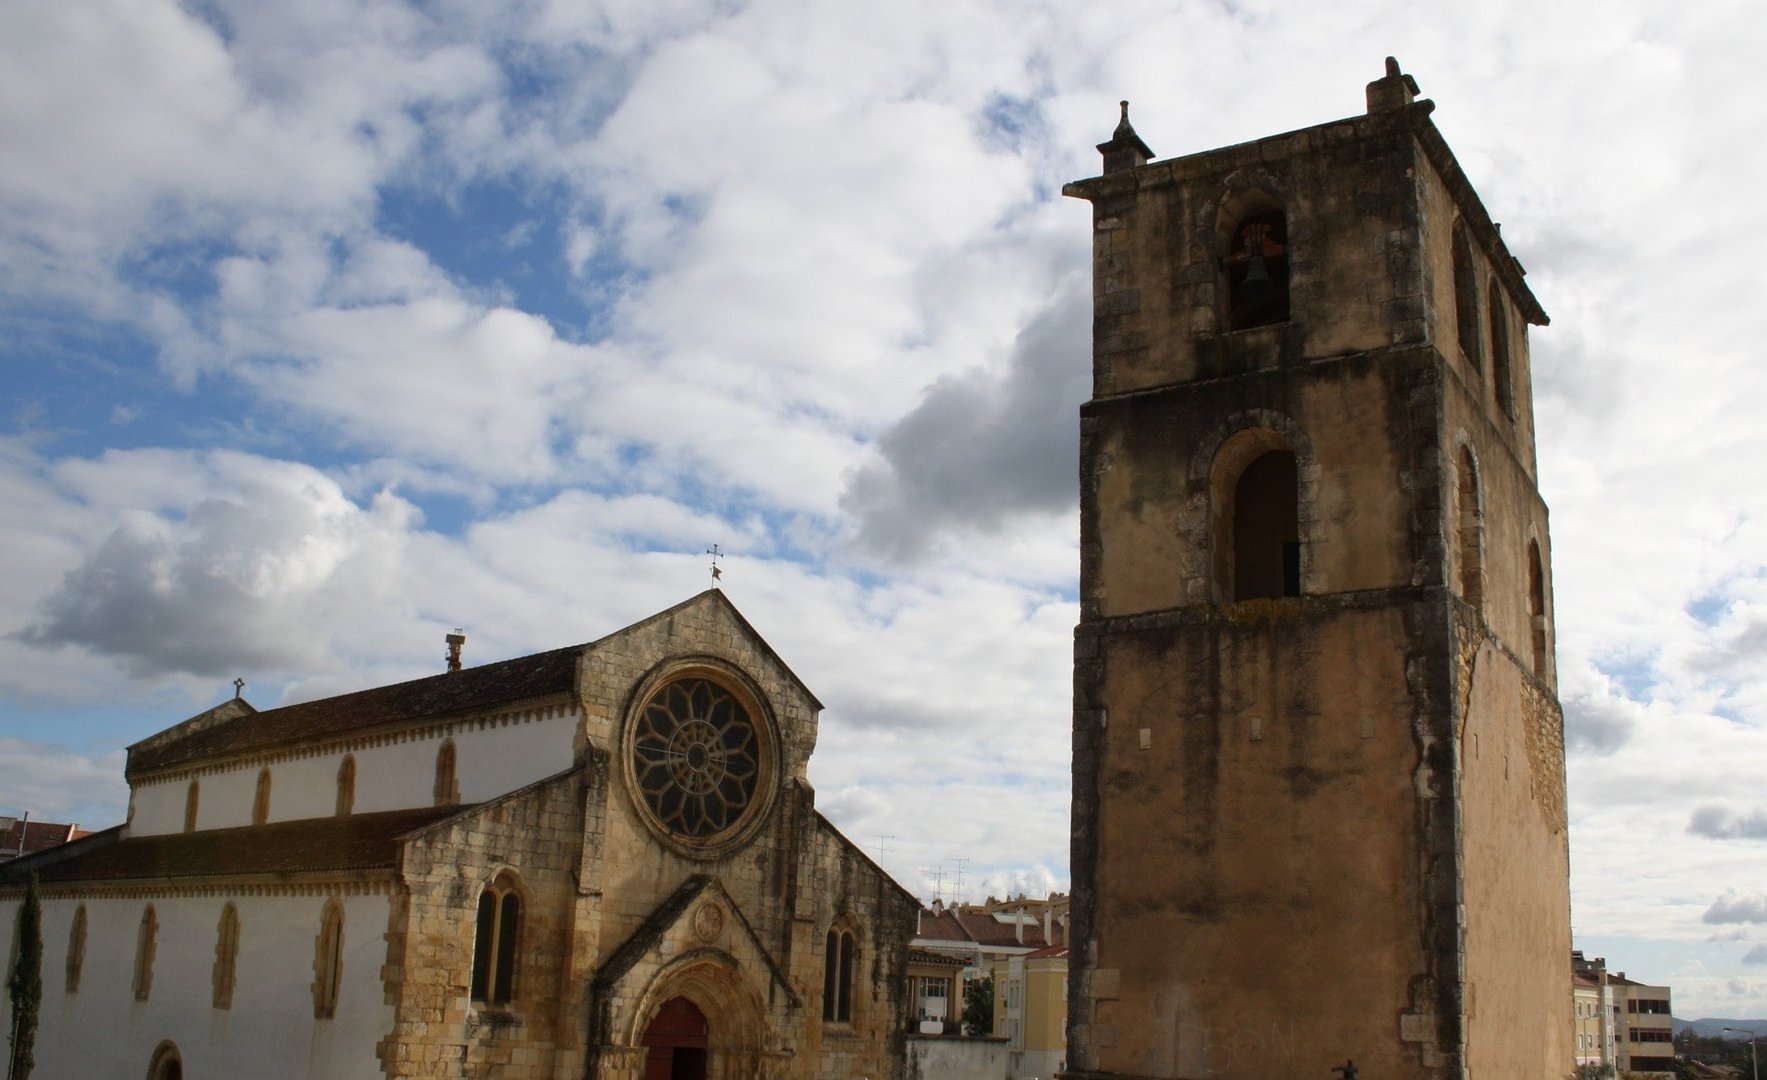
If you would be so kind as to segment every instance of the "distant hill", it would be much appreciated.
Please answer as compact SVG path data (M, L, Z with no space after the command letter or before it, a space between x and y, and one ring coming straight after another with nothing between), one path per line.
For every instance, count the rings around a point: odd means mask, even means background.
M1762 1042L1767 1042L1767 1019L1728 1019L1706 1018L1691 1020L1672 1018L1674 1033L1678 1035L1684 1030L1691 1029L1697 1034L1703 1037L1743 1038L1732 1034L1726 1034L1721 1030L1726 1027L1755 1032Z

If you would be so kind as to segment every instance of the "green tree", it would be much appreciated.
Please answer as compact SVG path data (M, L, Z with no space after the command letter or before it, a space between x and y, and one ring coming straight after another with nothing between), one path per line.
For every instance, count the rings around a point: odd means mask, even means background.
M968 981L964 984L962 1022L965 1035L993 1035L994 983L992 976Z
M1613 1064L1584 1063L1577 1066L1570 1076L1570 1080L1612 1080L1615 1075L1615 1068Z
M41 965L42 958L41 915L37 877L32 874L17 920L17 955L8 982L8 990L12 1004L11 1052L8 1073L9 1080L26 1080L34 1067L34 1045L42 994Z

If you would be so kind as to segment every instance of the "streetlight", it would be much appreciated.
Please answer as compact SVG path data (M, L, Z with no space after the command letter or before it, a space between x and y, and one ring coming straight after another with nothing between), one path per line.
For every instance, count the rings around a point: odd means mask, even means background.
M1734 1032L1748 1035L1751 1053L1751 1063L1754 1080L1759 1080L1758 1061L1756 1054L1756 1032L1729 1027L1725 1027L1720 1030L1726 1032Z

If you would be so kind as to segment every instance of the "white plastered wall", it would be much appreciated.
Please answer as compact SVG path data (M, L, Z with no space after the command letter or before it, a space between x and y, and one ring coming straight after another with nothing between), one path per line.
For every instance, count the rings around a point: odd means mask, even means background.
M86 899L88 929L79 993L66 994L65 969L69 931L79 900L56 898L43 902L43 994L33 1080L61 1080L145 1076L156 1046L168 1038L178 1046L187 1076L253 1078L257 1080L366 1080L382 1076L375 1045L392 1026L393 1008L385 1003L380 973L385 960L390 898L384 895L344 896L343 966L335 1017L315 1019L312 992L316 941L327 896L200 896ZM232 1009L213 1009L212 992L218 928L223 906L230 900L238 907L240 928ZM137 936L144 907L153 902L159 926L149 1001L135 1001L132 988ZM9 946L16 932L18 900L0 901L0 920ZM0 1015L11 1015L0 979Z
M200 774L198 830L250 825L259 771L268 766L273 777L269 813L270 822L330 816L335 812L337 772L347 751L356 757L354 813L432 806L437 755L446 738L455 743L457 779L461 803L474 803L498 796L568 768L574 759L579 714L568 705L458 722L400 741L346 751L342 747L314 755L269 762L246 761L234 768ZM182 832L189 778L170 781L142 783L133 790L135 813L129 834L137 836Z

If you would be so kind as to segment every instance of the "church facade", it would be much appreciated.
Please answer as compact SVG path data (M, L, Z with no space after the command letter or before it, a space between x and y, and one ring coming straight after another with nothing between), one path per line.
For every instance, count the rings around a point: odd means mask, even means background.
M1068 1077L1095 1080L1364 1076L1469 1080L1562 1077L1572 1069L1565 956L1570 946L1563 720L1556 694L1547 509L1538 493L1527 330L1547 317L1406 74L1389 58L1385 76L1368 85L1366 114L1160 162L1124 118L1103 152L1103 175L1066 186L1093 207L1094 384L1081 418L1081 618L1075 641Z
M4 867L0 919L13 928L26 879L35 873L43 906L44 987L34 1076L48 1080L102 1076L406 1077L593 1078L600 1080L900 1077L903 1066L907 950L919 904L816 811L807 772L821 704L716 589L592 643L262 712L236 698L129 748L130 815L127 824Z

